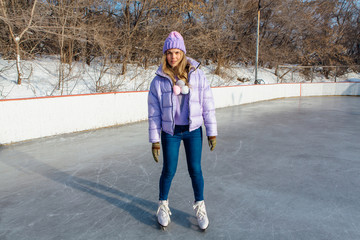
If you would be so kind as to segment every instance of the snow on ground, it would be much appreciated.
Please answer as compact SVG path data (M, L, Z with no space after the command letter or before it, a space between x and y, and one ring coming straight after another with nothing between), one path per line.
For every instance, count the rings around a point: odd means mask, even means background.
M158 66L152 66L146 69L136 64L129 64L125 75L121 75L122 64L108 63L104 64L99 58L89 66L81 62L75 62L70 65L66 64L60 64L59 57L55 56L48 56L29 60L25 60L21 62L23 77L22 85L17 85L17 74L15 60L5 60L0 57L0 99L28 98L33 97L84 94L100 92L141 91L149 89L150 83L154 76ZM202 64L201 67L212 87L221 86L229 86L249 84L253 84L254 80L255 70L253 66L249 67L240 64L234 65L230 68L222 68L219 76L214 74L216 66L215 64L206 65ZM275 73L275 69L259 68L258 73L258 79L262 79L265 84L271 84L279 82ZM344 81L360 82L360 73L348 73L343 76L337 78L337 82ZM282 82L306 82L305 78L297 72L294 72L292 76L288 73ZM314 77L313 82L331 82L335 79L326 79L322 76L318 74ZM59 84L60 69L65 79Z

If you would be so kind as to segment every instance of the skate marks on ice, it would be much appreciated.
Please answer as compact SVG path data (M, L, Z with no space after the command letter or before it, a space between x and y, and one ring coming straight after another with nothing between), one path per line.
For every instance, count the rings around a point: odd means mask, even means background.
M203 162L208 165L207 182L209 198L208 203L212 205L215 195L222 206L222 218L213 220L213 225L218 232L222 227L232 233L238 233L248 239L356 239L360 237L359 197L360 169L359 161L360 149L358 145L360 132L359 121L359 107L359 98L349 97L309 98L279 100L231 108L231 118L225 114L230 109L220 109L216 112L219 116L219 143L215 152L221 157L221 162L210 157ZM242 147L235 158L230 149L239 150L239 139L243 140ZM209 216L213 215L212 210L209 206ZM212 168L216 163L216 170Z
M155 213L158 202L146 200L141 193L133 195L121 190L122 184L118 188L112 183L100 180L97 172L102 171L100 166L94 172L93 180L88 180L89 173L84 173L85 169L78 169L74 171L60 170L47 163L37 160L26 154L17 151L16 161L10 158L0 158L0 164L16 172L20 179L4 181L0 186L1 193L0 200L0 207L8 213L0 218L0 236L6 239L28 239L33 239L40 232L45 236L56 236L66 239L85 237L89 239L96 239L104 235L115 236L121 232L126 233L128 229L132 229L134 224L143 227L144 225L154 229L159 229ZM185 212L172 208L172 212L178 217L172 219L172 224L186 228L192 227L189 220L192 216ZM38 240L47 238L39 236ZM140 236L144 233L139 230ZM145 170L140 167L140 172ZM15 223L19 227L14 227ZM135 234L131 231L130 235ZM44 228L48 229L42 232Z
M170 203L172 221L166 232L162 232L156 221L158 182L162 165L153 162L147 136L147 124L136 124L120 128L116 128L45 140L41 143L33 142L0 148L0 239L87 239L267 239L330 239L360 239L359 190L360 149L358 145L360 132L359 120L359 98L335 97L310 98L277 100L217 110L219 129L218 144L213 152L209 151L206 140L204 142L202 168L205 180L206 204L210 222L209 230L201 234L190 201L192 192L185 161L179 160L179 166L171 192Z

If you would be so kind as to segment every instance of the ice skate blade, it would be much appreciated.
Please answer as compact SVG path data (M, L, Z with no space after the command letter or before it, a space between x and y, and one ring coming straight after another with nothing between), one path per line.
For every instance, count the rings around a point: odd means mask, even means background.
M199 227L200 231L203 232L207 232L205 231L209 228L209 224L205 229L203 229Z
M161 230L163 231L167 231L167 227L169 226L165 226L161 225L158 221L158 224Z
M167 231L167 226L163 226L159 224L160 229L163 231Z

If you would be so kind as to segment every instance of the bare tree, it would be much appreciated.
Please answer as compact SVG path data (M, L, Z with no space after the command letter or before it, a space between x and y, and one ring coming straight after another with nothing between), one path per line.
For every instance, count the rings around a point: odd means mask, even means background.
M209 60L216 64L214 72L221 75L223 69L235 63L254 64L256 45L257 16L258 0L119 0L115 1L93 0L66 1L52 0L36 1L0 0L0 53L7 55L10 50L17 60L18 83L21 84L22 74L20 60L28 53L55 54L60 56L59 79L58 88L62 90L65 83L75 77L71 75L73 65L80 61L89 66L94 59L102 63L97 80L98 91L107 91L108 87L105 76L115 68L120 68L116 72L125 75L128 63L135 63L146 68L150 65L158 64L162 54L162 44L170 31L179 31L185 38L188 55L201 61ZM261 9L259 66L273 67L279 64L324 65L349 64L360 63L360 6L357 0L322 0L314 1L292 0L262 0ZM117 85L112 83L111 88Z
M31 26L35 11L37 0L33 0L32 7L30 13L26 12L20 15L21 19L18 19L18 14L11 14L13 15L8 14L7 6L4 2L4 0L0 0L1 9L2 15L0 19L4 21L8 27L10 34L15 45L16 53L16 63L17 71L18 75L17 84L21 85L22 79L21 61L20 46L21 40L24 34L28 31ZM19 9L15 9L21 7L18 5L16 5L14 11L21 10ZM15 5L14 1L11 5Z

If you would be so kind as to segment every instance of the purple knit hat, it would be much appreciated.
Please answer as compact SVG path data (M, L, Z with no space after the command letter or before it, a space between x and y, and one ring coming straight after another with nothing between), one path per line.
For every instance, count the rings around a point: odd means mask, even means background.
M163 49L163 53L164 53L169 49L178 49L182 50L186 55L186 50L184 40L180 33L175 31L172 31L166 39L164 43Z

